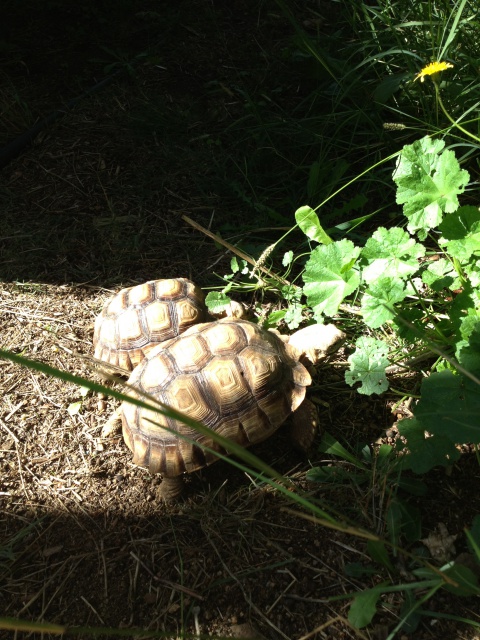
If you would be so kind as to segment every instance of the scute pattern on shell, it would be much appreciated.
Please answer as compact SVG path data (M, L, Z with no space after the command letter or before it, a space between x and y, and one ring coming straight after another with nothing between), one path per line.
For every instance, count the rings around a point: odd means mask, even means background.
M156 347L131 374L129 384L209 427L225 437L245 447L268 438L302 402L311 379L305 367L293 358L288 345L275 335L248 321L226 318L215 322L196 325L180 336ZM202 449L199 444L205 445L214 451L222 451L215 442L183 424L152 411L125 402L122 406L123 437L134 455L133 462L146 467L153 473L160 472L166 477L175 477L185 472L193 471L217 460L216 454ZM191 441L176 437L175 433L188 437Z
M96 358L130 371L142 360L148 352L160 343L179 335L193 325L205 321L207 317L207 311L204 302L204 295L201 289L185 278L153 280L140 285L124 289L106 302L95 323L94 338L95 356Z

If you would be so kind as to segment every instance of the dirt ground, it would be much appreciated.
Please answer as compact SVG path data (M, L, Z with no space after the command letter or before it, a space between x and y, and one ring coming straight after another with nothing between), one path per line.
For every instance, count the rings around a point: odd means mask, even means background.
M381 569L359 579L347 573L350 563L371 564L364 539L313 523L292 512L292 503L263 484L222 461L188 478L186 500L167 506L158 499L159 478L134 465L120 435L102 439L100 430L117 403L72 385L0 359L0 612L4 616L69 625L162 631L173 638L188 634L279 639L334 638L385 639L400 617L403 598L395 593L384 594L372 625L360 632L346 620L351 598L331 600L332 596L351 594L386 580ZM186 276L205 286L216 282L213 273L227 268L231 255L182 221L185 213L207 227L228 229L226 212L233 202L214 179L223 157L218 151L218 132L239 117L243 107L232 78L259 47L259 16L246 1L233 9L216 9L216 22L205 22L200 30L192 12L170 25L158 64L139 65L134 80L114 83L66 115L2 170L0 189L3 222L0 234L0 331L2 348L99 381L92 362L93 322L105 299L118 288L158 277ZM400 406L391 411L398 397L364 398L342 382L347 348L319 368L311 391L324 429L352 447L388 440L394 422L409 410ZM254 453L295 482L298 489L347 520L383 536L385 529L386 488L374 480L367 484L308 484L304 475L313 466L333 464L348 470L348 465L316 451L308 461L292 450L282 429L274 438L254 448ZM427 475L428 495L418 500L425 538L443 522L449 534L457 536L454 554L467 550L463 531L480 511L477 486L480 470L474 455L467 455L448 473L439 469ZM41 116L79 90L58 71L49 75L34 67L35 50L29 52L31 78L22 77L14 53L2 70ZM397 638L474 640L479 637L468 625L426 616L412 636L401 632ZM480 622L480 608L477 598L457 599L440 590L425 608ZM227 240L237 242L235 219L258 224L247 201L243 212L237 204ZM5 127L6 141L19 134L26 123L13 110ZM277 38L289 28L276 14L265 25ZM51 638L53 634L2 632L0 638ZM269 71L260 65L249 70L259 84ZM136 37L150 33L137 15ZM408 582L408 572L400 556L396 567ZM91 77L89 67L76 70L76 77ZM206 91L215 81L218 91Z
M388 597L368 634L351 628L346 621L348 601L330 602L326 598L366 588L365 581L347 577L344 566L355 561L368 564L364 541L308 522L286 510L293 507L288 501L222 461L189 479L186 500L166 507L158 498L159 479L131 463L131 456L120 436L102 440L100 431L114 404L80 388L1 361L2 404L0 441L3 558L1 609L8 616L85 626L138 627L177 634L198 632L229 636L240 634L239 625L246 624L267 637L384 638L399 612L400 599ZM1 290L2 342L9 349L73 373L96 378L90 362L93 320L107 294L94 287L5 283ZM370 530L383 529L379 487L319 487L305 482L305 471L312 465L326 463L326 457L319 454L307 462L290 449L286 435L281 431L278 436L254 448L254 452L321 502ZM386 402L363 401L341 382L341 356L319 370L313 396L324 400L319 406L321 422L330 432L374 442L393 421ZM457 467L450 479L440 472L432 475L426 513L421 512L428 530L444 521L450 534L458 534L472 519L478 505L472 479L480 476L477 466L467 462ZM473 638L477 636L438 624L416 632L414 638ZM476 603L439 597L430 604L445 612L476 611Z

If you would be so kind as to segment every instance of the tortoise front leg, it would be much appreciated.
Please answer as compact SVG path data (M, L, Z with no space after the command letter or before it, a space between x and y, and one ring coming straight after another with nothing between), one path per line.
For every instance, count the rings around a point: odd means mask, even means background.
M120 405L110 417L104 425L101 432L101 437L106 438L114 435L120 431L122 426L122 405Z
M293 446L303 453L307 453L312 446L319 429L319 424L317 408L315 404L306 398L292 415L290 429L290 436Z

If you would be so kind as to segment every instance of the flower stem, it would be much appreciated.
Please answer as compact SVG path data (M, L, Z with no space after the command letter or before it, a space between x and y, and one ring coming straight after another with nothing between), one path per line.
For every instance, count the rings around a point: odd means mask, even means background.
M472 133L465 129L452 118L446 109L441 98L439 88L437 82L434 80L433 82L435 89L437 101L445 115L452 124L465 134L480 143L480 139Z

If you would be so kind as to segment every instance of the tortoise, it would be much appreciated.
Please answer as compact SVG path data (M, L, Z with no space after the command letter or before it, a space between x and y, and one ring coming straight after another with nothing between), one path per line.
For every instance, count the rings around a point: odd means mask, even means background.
M160 343L177 336L196 323L204 322L208 318L203 291L187 278L174 278L152 280L139 285L123 289L107 301L95 322L93 343L95 349L94 354L96 358L121 368L129 372L142 360L148 352Z
M226 318L212 322L195 325L182 334L155 347L134 370L129 379L129 396L144 399L145 393L211 428L219 434L243 446L260 442L272 435L293 412L302 416L292 428L299 448L308 449L316 433L317 423L315 406L305 399L306 387L311 384L311 377L301 358L315 363L338 348L346 336L333 325L314 325L296 332L287 343L278 335L246 320ZM159 494L166 500L176 499L182 491L183 475L215 462L218 458L214 452L226 453L215 441L178 421L148 409L124 401L120 408L124 440L133 454L133 462L163 476Z

